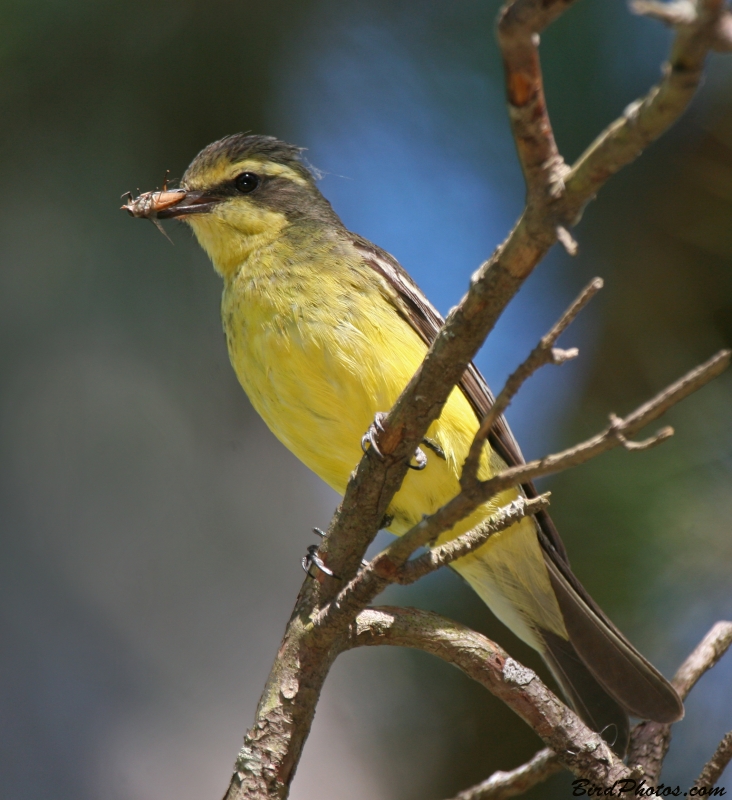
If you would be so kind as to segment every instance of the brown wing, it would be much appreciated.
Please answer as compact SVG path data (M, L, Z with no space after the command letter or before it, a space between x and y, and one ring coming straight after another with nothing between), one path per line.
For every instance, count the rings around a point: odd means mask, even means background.
M409 275L392 256L361 237L352 233L354 246L361 252L364 262L385 279L397 294L396 310L420 336L428 347L432 345L444 321L441 315L429 301ZM458 385L479 419L484 418L494 401L493 395L479 370L471 362ZM512 466L526 463L522 453L504 417L500 416L489 436L490 445L501 457L507 465ZM535 515L543 534L540 538L545 549L549 549L569 567L566 550L550 517L544 510ZM532 482L522 485L527 496L534 497L538 494Z

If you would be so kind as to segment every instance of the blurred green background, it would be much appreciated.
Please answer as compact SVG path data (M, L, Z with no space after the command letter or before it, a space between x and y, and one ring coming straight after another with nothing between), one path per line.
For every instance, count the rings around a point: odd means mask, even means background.
M245 130L278 135L307 147L307 159L326 173L321 186L348 225L394 253L444 313L462 294L474 269L504 236L521 208L523 189L509 132L493 25L498 3L356 0L127 0L5 0L0 6L1 153L0 312L0 795L8 800L194 798L221 796L303 576L299 564L316 525L326 526L337 498L275 441L251 409L229 366L218 314L219 280L183 225L167 225L175 247L148 225L118 211L122 191L160 186L167 168L178 178L200 147L225 134ZM732 62L713 56L705 85L684 121L605 189L576 232L581 250L576 260L555 251L530 280L477 360L495 387L591 276L602 275L607 288L562 342L582 348L579 361L533 378L508 415L528 456L584 437L732 340ZM554 515L579 577L634 642L669 675L715 620L731 616L732 383L727 375L668 415L678 436L648 454L615 453L550 481ZM379 648L345 654L332 670L292 793L293 798L438 799L528 758L541 744L518 719L456 671L420 653ZM657 77L671 34L656 24L630 16L623 3L583 0L542 38L547 91L560 148L570 159ZM696 688L676 732L664 780L687 786L732 722L732 655ZM508 634L453 574L446 572L385 598L438 610L484 631L545 674L537 659ZM535 798L568 797L566 775L533 792Z

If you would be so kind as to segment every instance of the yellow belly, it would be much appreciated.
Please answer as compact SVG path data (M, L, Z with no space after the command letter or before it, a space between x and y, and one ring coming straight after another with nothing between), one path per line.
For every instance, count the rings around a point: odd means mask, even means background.
M343 493L350 475L362 455L360 440L378 412L390 409L424 357L427 348L417 334L386 299L376 279L365 266L355 263L322 272L312 281L312 265L293 266L290 262L286 270L249 266L226 283L221 311L233 368L254 407L281 442L339 493ZM538 646L527 620L543 620L543 626L567 636L548 580L532 520L526 520L490 540L482 549L454 565L502 620L531 645ZM427 434L445 452L445 460L427 448L427 468L409 472L387 512L394 518L390 530L399 536L426 514L431 514L459 492L458 475L479 422L462 392L454 388L439 419L433 423ZM441 538L451 538L472 527L518 495L515 489L496 497ZM486 449L479 476L485 480L500 464Z

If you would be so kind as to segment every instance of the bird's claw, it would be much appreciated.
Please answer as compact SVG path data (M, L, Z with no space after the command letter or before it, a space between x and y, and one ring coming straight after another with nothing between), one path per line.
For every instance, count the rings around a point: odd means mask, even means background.
M310 574L310 570L313 565L330 577L338 578L333 571L328 568L318 554L318 545L315 544L308 546L306 554L301 561L302 568L310 577L314 577Z
M318 545L310 545L307 549L307 554L303 558L301 562L304 570L309 574L309 567L314 564L325 573L340 580L340 578L331 571L317 555ZM313 527L313 532L323 539L327 535L321 528ZM362 559L361 566L367 566L369 561Z
M377 412L375 416L374 421L363 436L361 440L361 447L364 454L372 450L381 460L384 457L377 444L377 438L379 434L384 432L383 422L387 415L383 412Z
M409 463L408 466L409 468L414 470L419 471L423 470L427 465L427 457L423 450L419 446L415 452L414 456L416 460L416 464Z
M387 415L383 412L377 412L375 416L374 421L361 439L361 448L364 453L373 452L378 458L383 460L384 456L378 446L377 441L379 433L383 433L385 429L383 423ZM409 468L419 471L423 470L427 465L427 457L423 450L418 447L415 453L416 464L409 463Z

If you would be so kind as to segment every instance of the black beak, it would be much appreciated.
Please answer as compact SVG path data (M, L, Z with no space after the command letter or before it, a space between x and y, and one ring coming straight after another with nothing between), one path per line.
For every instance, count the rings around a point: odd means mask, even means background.
M220 200L220 199L199 191L186 191L176 203L158 211L156 216L160 219L164 219L180 217L193 214L200 214L209 212Z
M129 195L129 202L121 207L134 217L153 219L165 219L194 214L207 213L222 199L200 191L189 191L182 189L167 190L161 191L149 192L139 195L136 199Z

